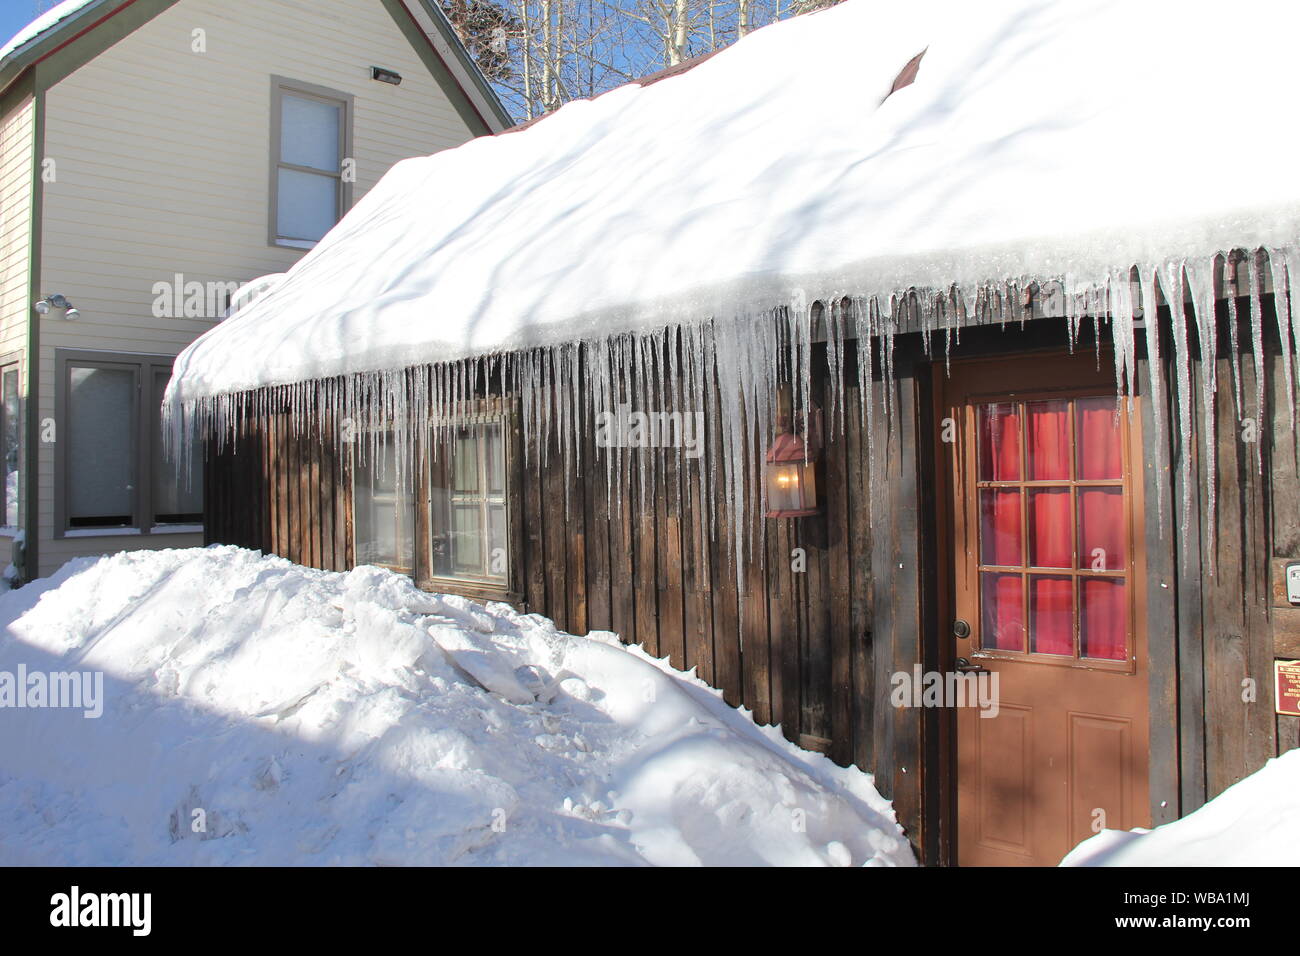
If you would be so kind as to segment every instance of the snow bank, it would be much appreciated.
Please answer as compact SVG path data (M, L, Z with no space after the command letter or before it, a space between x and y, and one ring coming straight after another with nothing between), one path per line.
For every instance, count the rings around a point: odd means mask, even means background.
M742 319L836 295L873 296L888 310L890 294L912 287L945 291L1022 277L1067 280L1067 288L1104 288L1113 276L1185 259L1208 262L1220 250L1293 247L1300 229L1300 182L1292 169L1300 128L1282 120L1300 25L1300 5L1282 0L1241 0L1228 16L1214 0L920 0L904 3L852 0L836 8L765 27L681 76L571 104L532 127L398 164L274 289L193 344L180 358L170 394L174 403L347 373L386 370L687 322ZM924 49L916 82L885 99L895 76Z
M95 720L74 709L0 709L0 864L911 864L914 860L890 808L866 775L797 748L723 703L714 690L602 632L583 639L559 632L544 618L416 590L406 578L368 566L343 574L310 570L232 547L136 553L72 561L53 577L0 596L0 673L103 671L103 715Z
M1179 820L1150 830L1117 831L1108 829L1076 846L1062 861L1062 866L1294 866L1300 847L1300 750L1293 750L1269 761L1262 769L1231 787L1195 812Z

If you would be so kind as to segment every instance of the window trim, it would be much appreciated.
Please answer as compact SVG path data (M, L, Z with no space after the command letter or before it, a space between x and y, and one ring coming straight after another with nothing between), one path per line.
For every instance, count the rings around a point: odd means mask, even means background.
M414 570L410 573L390 568L409 577L418 588L429 591L456 594L482 601L500 601L522 608L524 599L522 559L523 549L522 423L517 399L490 398L476 402L475 410L451 419L452 427L499 422L502 428L505 490L507 566L506 579L502 582L436 576L432 574L430 441L424 442L419 450L419 472L414 492L415 528ZM356 567L355 458L356 445L364 440L360 431L345 458L345 486L348 499L348 525L347 558L349 567Z
M514 520L511 514L511 493L513 484L508 458L510 423L505 415L495 416L469 416L455 421L451 428L456 429L487 425L499 425L501 429L502 451L502 505L505 512L506 572L503 578L437 575L432 572L433 562L432 545L433 513L432 478L433 460L428 450L423 457L422 477L423 487L416 500L423 503L416 532L422 534L422 541L417 543L417 555L422 549L426 555L424 580L429 586L443 589L453 587L499 591L508 589L514 565L510 544ZM486 519L491 495L485 491L478 497L480 519ZM454 439L454 432L448 432L441 436L443 447L439 449L440 453L451 454L450 446ZM484 466L485 462L480 443L475 467Z
M278 174L281 167L320 175L327 175L321 170L283 163L281 159L282 107L284 93L332 103L341 107L339 143L340 168L336 172L339 221L351 209L353 198L353 183L346 181L343 175L342 162L353 157L353 126L355 99L353 94L273 74L270 79L270 128L268 156L269 164L269 198L267 214L269 246L282 249L309 250L315 247L316 241L293 239L279 236L278 207Z
M2 384L4 372L11 366L15 367L18 373L18 435L17 439L18 459L18 499L16 505L18 513L13 524L0 523L0 537L12 537L25 526L22 519L24 499L24 477L27 470L26 423L27 397L24 393L25 379L24 354L20 349L0 355L0 384ZM0 404L4 397L0 392Z
M176 356L147 353L112 352L60 348L55 350L54 530L54 539L88 539L129 535L145 537L186 533L203 534L206 521L160 524L154 522L154 452L161 454L161 409L151 408L145 392L146 385L151 389L153 376L159 372L171 374ZM70 375L73 366L84 366L129 369L134 374L136 389L132 410L135 453L133 462L136 476L132 505L132 524L128 526L72 527L69 523L71 512L69 497L71 489L68 470Z

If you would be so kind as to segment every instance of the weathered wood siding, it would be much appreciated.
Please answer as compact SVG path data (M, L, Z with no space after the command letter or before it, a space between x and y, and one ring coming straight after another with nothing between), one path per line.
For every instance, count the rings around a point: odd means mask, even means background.
M943 355L928 356L914 334L896 342L892 426L882 425L886 383L872 377L878 422L872 450L859 420L855 347L847 347L843 425L834 407L824 348L814 351L814 391L826 412L826 440L818 482L822 513L809 519L752 521L753 547L734 555L729 515L704 503L720 499L709 458L720 445L718 420L707 421L708 446L698 460L653 451L644 472L626 472L612 495L593 429L584 429L580 471L565 472L558 437L513 464L522 511L512 586L526 609L547 615L572 633L609 629L721 689L727 702L751 709L758 723L779 724L790 739L871 771L927 862L949 860L952 730L944 711L890 707L890 676L898 671L949 666L948 623L937 620L945 556L938 552L932 377L943 374ZM1255 471L1255 446L1243 441L1234 410L1230 360L1217 359L1218 507L1212 575L1200 438L1187 450L1170 424L1165 468L1146 462L1148 606L1152 711L1152 810L1157 822L1183 815L1300 739L1300 719L1274 716L1270 671L1274 655L1300 658L1300 611L1287 607L1272 585L1282 558L1300 558L1300 482L1277 337L1267 344L1268 408L1253 412L1254 358L1243 355L1240 375L1247 416L1256 416L1264 471ZM294 436L283 415L249 423L247 438L209 463L208 539L257 547L318 568L350 568L349 491L338 447L314 432ZM1064 322L1045 321L965 331L953 357L1064 349ZM1199 437L1199 387L1207 367L1194 355L1191 384ZM1196 465L1185 506L1178 462L1185 453ZM1168 424L1173 422L1177 392L1166 342ZM1142 401L1145 442L1154 442L1150 402ZM1145 357L1139 364L1139 394L1146 398ZM1243 699L1243 680L1254 680L1255 700ZM1092 344L1084 337L1080 361L1092 361ZM873 454L877 481L868 483L868 455ZM764 449L749 449L744 460L757 464ZM1163 521L1155 506L1162 485Z

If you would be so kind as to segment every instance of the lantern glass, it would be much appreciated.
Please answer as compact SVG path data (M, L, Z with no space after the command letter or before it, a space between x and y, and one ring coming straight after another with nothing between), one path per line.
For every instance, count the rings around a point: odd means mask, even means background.
M817 506L814 462L802 461L767 462L765 466L768 517L795 517L815 514Z

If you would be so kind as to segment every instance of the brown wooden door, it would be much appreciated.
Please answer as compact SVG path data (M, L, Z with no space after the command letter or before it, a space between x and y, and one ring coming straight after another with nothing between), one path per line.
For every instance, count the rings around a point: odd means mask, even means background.
M1124 829L1148 824L1148 695L1141 607L1144 603L1139 415L1118 407L1107 363L1085 354L955 364L940 389L943 459L947 463L951 504L947 523L952 561L952 639L959 668L996 674L998 695L996 717L969 706L957 708L957 793L958 863L966 865L1052 865L1099 826Z

